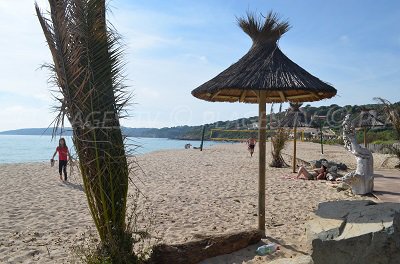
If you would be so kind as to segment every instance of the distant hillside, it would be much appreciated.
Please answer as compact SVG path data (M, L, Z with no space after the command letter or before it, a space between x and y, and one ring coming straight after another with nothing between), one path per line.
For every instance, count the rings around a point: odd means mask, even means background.
M122 129L124 134L130 137L141 137L160 138L183 139L190 139L197 136L195 135L201 132L202 126L195 127L191 126L177 126L179 127L163 128L160 129L156 128L135 128L123 127ZM24 128L26 129L21 129L4 131L0 132L0 135L52 135L52 128ZM67 136L71 136L72 134L71 128L65 128L63 135Z
M301 117L303 122L312 125L312 116L316 115L323 116L329 116L332 118L331 122L335 122L339 128L342 116L346 113L356 116L362 109L366 108L370 110L377 110L378 118L385 121L385 117L381 115L380 106L376 104L362 105L347 105L342 107L334 104L328 106L312 107L310 104L300 108L302 113ZM176 126L178 127L152 128L135 128L123 127L123 133L130 137L139 137L162 138L196 140L201 140L202 126ZM258 116L253 116L255 117L244 118L228 121L220 121L208 124L206 124L205 138L209 140L211 133L211 129L240 130L256 130L257 128ZM51 135L53 129L37 128L28 128L26 129L22 129L0 132L0 135ZM229 136L242 138L247 136L250 134L232 132ZM283 118L286 112L282 112L274 115L274 119ZM71 135L71 128L65 128L65 132L64 135ZM270 121L270 115L267 115L267 120ZM396 105L400 106L400 101Z
M0 135L52 135L52 128L25 128L23 129L11 130L0 132ZM71 135L72 135L71 130L70 128L65 128L65 132L63 134L68 136Z
M48 128L28 128L13 130L11 130L0 132L0 135L52 135L53 129L52 127ZM123 128L124 133L129 130L130 136L137 137L145 137L146 132L148 131L155 130L152 128ZM67 127L66 129L65 127L62 134L66 136L71 136L72 134L72 128ZM58 134L60 134L59 131Z

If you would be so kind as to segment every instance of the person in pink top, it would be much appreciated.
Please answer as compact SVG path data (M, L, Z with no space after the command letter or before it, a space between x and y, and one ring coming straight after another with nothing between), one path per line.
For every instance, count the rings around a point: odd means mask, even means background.
M67 181L67 166L68 160L71 156L70 154L64 138L60 138L59 142L59 146L57 147L55 152L51 160L52 164L54 162L54 158L58 151L59 157L59 171L60 179L62 182L62 171L64 174L64 180Z

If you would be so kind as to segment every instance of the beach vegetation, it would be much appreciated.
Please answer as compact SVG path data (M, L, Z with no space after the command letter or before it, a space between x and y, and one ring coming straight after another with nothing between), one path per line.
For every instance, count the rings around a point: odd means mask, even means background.
M121 255L117 258L112 258L107 248L112 248L122 246L118 241L108 241L109 246L105 247L98 243L98 236L89 230L80 237L72 248L73 256L72 262L86 263L90 264L135 263L147 263L151 257L153 246L159 242L160 238L152 234L156 234L154 228L154 212L152 211L147 199L141 194L140 190L135 187L133 193L128 195L129 199L128 198L129 203L127 207L127 222L126 233L129 237L125 241L125 247L129 247L133 245L134 254L129 254ZM139 201L141 196L145 200L140 202Z
M393 128L396 132L396 140L400 140L400 106L397 104L393 104L388 100L383 98L377 97L378 98L373 98L381 104L381 107L383 112L386 116L386 117L390 122Z
M286 129L282 128L278 128L275 132L271 139L272 149L271 153L272 155L272 161L270 165L272 167L280 168L287 167L287 165L284 160L282 156L282 152L285 147L286 144L289 139L289 133Z
M396 138L395 136L397 142L390 145L387 145L386 148L389 152L396 156L399 162L397 166L395 167L400 168L400 106L396 104L392 104L389 100L382 98L375 98L375 100L379 102L381 104L383 112L385 113L392 126L396 133L395 134Z

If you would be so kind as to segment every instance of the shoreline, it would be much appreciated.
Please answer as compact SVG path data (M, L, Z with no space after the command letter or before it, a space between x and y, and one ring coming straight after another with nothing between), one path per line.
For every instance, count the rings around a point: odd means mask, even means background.
M181 151L179 150L185 151L187 149L161 149L157 150L154 150L149 152L143 153L138 153L134 155L127 155L127 158L136 158L143 155L146 155L158 152ZM49 163L50 160L49 158L49 161L36 161L18 162L11 162L1 163L0 161L0 166L5 165L21 165L25 164L27 165L32 164L30 165L40 164L44 164ZM58 159L59 158L55 158L56 163ZM213 146L211 146L207 147L209 148ZM216 145L212 145L214 146Z
M18 140L4 140L0 142L5 144L4 149L0 149L0 164L38 163L49 161L56 147L56 142L48 140L51 136L47 136L43 137L39 136L31 136L34 137L32 149L27 149L26 144L32 139ZM160 150L175 150L184 149L185 142L194 144L194 142L189 140L181 140L161 138L136 138L128 140L127 144L128 154L133 150L135 156L149 153ZM205 141L205 148L211 145L220 144L219 142ZM9 157L7 149L12 147L16 147L15 148ZM72 141L68 139L67 145L72 146ZM73 148L71 148L71 152L74 156ZM137 149L136 145L140 145ZM26 136L22 136L23 139ZM196 143L200 141L196 141Z

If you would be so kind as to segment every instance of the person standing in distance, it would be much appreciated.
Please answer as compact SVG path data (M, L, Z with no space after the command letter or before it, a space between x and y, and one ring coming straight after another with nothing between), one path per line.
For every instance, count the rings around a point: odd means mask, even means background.
M63 181L62 174L63 172L64 174L64 180L67 181L67 165L68 161L71 157L69 150L66 144L66 142L64 138L60 138L59 141L59 145L54 153L52 158L51 159L51 163L54 164L54 158L58 151L59 157L59 170L60 180Z
M252 137L247 140L248 150L250 152L251 158L253 155L256 143L257 142L255 138Z

